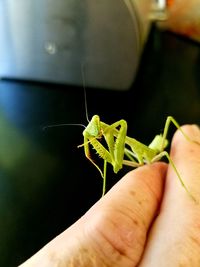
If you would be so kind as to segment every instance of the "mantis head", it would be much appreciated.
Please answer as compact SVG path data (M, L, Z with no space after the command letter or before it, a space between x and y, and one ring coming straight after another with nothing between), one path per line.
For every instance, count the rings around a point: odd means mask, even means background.
M84 137L85 135L89 135L94 137L98 137L101 136L101 130L100 121L100 117L98 115L94 115L86 128L83 132Z

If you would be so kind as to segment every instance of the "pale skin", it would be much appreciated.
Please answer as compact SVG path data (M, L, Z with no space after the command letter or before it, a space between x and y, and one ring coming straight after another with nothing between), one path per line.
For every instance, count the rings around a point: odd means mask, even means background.
M114 267L189 267L200 267L200 166L200 146L196 143L187 141L178 130L173 138L170 155L192 193L198 201L194 202L183 188L171 166L164 163L158 162L140 167L130 172L126 175L103 197L84 215L75 223L69 228L54 239L20 267L33 267L37 266L50 267ZM187 125L182 128L187 135L194 140L200 143L200 130L195 125Z
M178 34L180 34L186 37L189 37L196 41L200 42L200 12L199 14L200 6L200 0L169 0L168 15L168 16L167 20L158 23L161 28L169 30Z

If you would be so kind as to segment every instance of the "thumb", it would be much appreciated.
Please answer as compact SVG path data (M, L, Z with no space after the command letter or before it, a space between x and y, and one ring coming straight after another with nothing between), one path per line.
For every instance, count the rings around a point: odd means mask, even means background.
M188 141L178 129L173 138L170 155L186 186L190 193L195 199L191 198L178 179L176 174L171 166L169 166L166 178L166 183L164 196L159 215L155 221L150 231L146 248L140 267L157 267L159 258L159 266L166 267L185 266L200 267L200 237L199 232L200 226L199 221L200 223L200 131L196 125L186 125L182 127L183 132L194 142Z
M200 129L195 125L185 125L181 127L183 131L190 139L188 141L178 129L173 137L170 155L176 166L187 189L191 195L196 201L200 203L200 179L199 181L200 175ZM168 178L166 184L166 189L169 195L169 199L175 202L180 201L183 205L183 201L190 205L191 199L188 195L185 189L181 186L179 181L173 168L169 168L168 174ZM176 200L174 199L172 200L175 196Z
M137 266L143 252L146 240L148 230L157 212L162 195L165 174L167 165L163 163L157 163L142 167L130 172L126 175L77 222L49 243L29 260L21 266L23 267L46 266L57 266L56 263L61 267L68 266L73 267L77 266L82 267L90 267L94 266L99 267L109 266L122 267L132 267Z

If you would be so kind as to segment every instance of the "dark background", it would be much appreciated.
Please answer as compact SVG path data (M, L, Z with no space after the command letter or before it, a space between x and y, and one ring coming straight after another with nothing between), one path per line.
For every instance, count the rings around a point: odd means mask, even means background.
M54 237L74 222L82 215L101 197L102 187L102 180L99 173L84 156L83 148L77 148L78 145L83 143L82 128L77 126L55 127L43 131L43 127L51 124L68 123L80 123L87 124L85 113L84 96L84 91L82 87L10 80L0 80L0 87L0 225L0 265L9 267L18 265L33 254ZM123 118L128 121L128 135L148 144L156 134L162 131L167 115L173 115L180 124L191 123L200 123L200 45L167 32L161 32L153 27L143 54L137 76L129 91L118 91L93 88L86 88L89 119L95 114L100 115L101 120L109 124ZM128 169L121 170L116 176L110 167L107 175L109 189ZM175 129L172 127L171 135Z

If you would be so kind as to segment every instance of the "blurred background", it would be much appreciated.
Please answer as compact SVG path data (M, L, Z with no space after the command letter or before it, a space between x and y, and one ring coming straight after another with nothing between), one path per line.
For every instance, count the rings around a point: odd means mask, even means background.
M64 123L87 125L84 92L83 86L85 82L88 114L89 118L98 113L102 121L109 124L124 118L128 123L128 135L148 144L156 134L161 133L167 116L172 114L180 124L193 123L200 124L200 69L199 18L195 11L199 1L181 1L111 0L61 0L57 1L47 0L38 1L22 0L5 0L0 2L0 212L0 266L14 267L24 261L49 241L73 223L91 207L102 195L102 179L98 171L85 157L83 148L77 148L83 141L82 126L68 126L43 129L47 125ZM107 189L117 182L130 168L125 168L116 175L109 166L107 177ZM169 137L171 137L175 129L172 127Z

